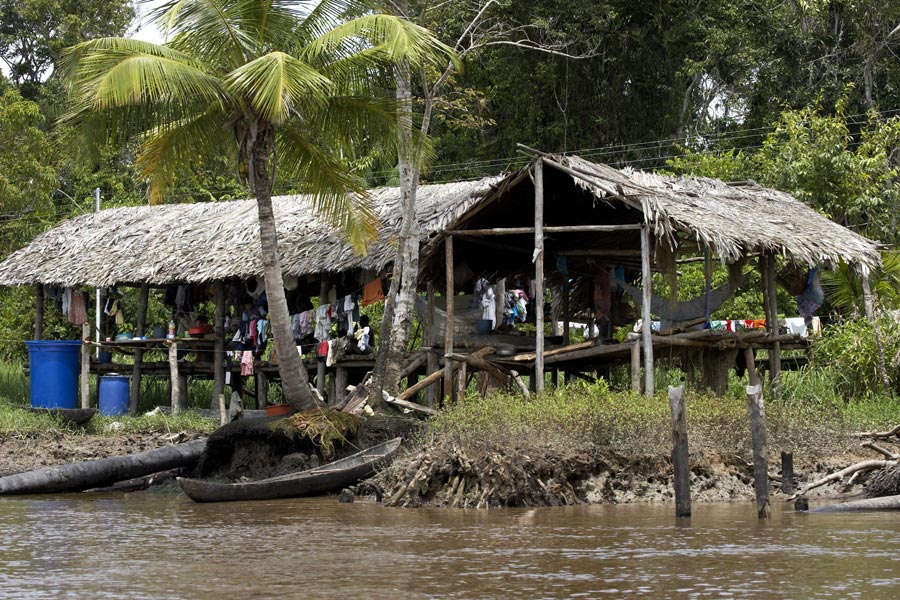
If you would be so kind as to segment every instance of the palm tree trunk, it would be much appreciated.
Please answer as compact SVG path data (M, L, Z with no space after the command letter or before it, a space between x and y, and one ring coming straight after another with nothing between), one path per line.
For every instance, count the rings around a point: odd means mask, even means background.
M284 398L296 411L306 410L317 406L309 388L307 372L294 343L290 323L290 317L284 290L271 192L272 184L268 168L268 162L273 150L273 131L262 127L252 148L253 180L256 195L260 233L261 255L263 265L271 331L276 351Z

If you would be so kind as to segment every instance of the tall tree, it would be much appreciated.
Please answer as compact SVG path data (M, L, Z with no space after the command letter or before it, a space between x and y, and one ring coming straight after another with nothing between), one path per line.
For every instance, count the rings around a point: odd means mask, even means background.
M151 197L162 198L175 173L186 167L196 167L204 155L235 146L257 201L261 249L272 329L285 399L298 411L314 406L305 369L293 343L281 269L271 194L278 156L278 176L305 181L305 188L315 195L315 209L329 224L346 233L360 252L375 232L375 219L359 180L347 172L343 159L373 140L397 144L395 106L377 97L394 65L444 59L448 51L426 30L398 17L368 13L355 0L328 0L304 3L275 0L170 0L152 15L172 42L160 45L120 38L94 40L77 45L64 58L65 77L77 105L66 119L85 125L98 120L120 137L136 140L139 149L135 163L151 183ZM344 21L349 12L363 15Z

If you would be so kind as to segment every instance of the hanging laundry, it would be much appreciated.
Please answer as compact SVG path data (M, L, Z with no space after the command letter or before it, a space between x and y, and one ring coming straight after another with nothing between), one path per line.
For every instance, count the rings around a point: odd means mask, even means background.
M792 318L786 318L785 323L787 330L790 334L799 335L805 338L808 334L806 321L804 317L796 317Z
M61 312L68 318L69 313L71 305L71 301L73 293L72 288L68 287L64 290L62 297L62 303Z
M327 367L332 367L335 363L335 340L330 340L326 342L328 346L325 363Z
M316 323L314 337L321 342L329 338L332 324L331 319L331 304L322 304L316 310Z
M86 308L87 305L86 294L79 293L75 293L71 295L67 317L69 322L77 325L81 325L88 322L88 318Z
M344 298L343 308L344 314L346 320L345 324L347 333L353 332L353 312L356 307L356 304L353 299L352 295L347 294Z
M488 284L482 293L481 304L483 308L482 319L491 321L491 330L495 329L496 325L496 297L492 286Z
M314 311L308 310L300 313L299 326L301 336L305 336L313 333Z
M802 293L795 297L800 314L804 317L806 325L810 325L815 311L821 306L824 301L824 291L821 284L819 268L815 267L809 271L806 287Z
M361 303L363 307L382 301L384 297L381 278L379 277L365 285L363 292Z
M244 350L241 355L241 375L243 376L254 375L254 361L253 352L248 350Z

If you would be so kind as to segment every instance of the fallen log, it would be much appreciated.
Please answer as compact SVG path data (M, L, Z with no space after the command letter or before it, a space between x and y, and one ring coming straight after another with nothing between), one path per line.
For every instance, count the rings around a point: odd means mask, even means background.
M900 495L888 496L851 501L842 503L824 506L814 509L808 512L850 512L900 510Z
M154 450L128 455L43 468L0 478L0 495L35 494L40 493L73 492L110 485L114 483L179 467L191 466L199 460L206 445L206 438L181 444L165 446Z
M808 485L801 490L785 499L788 501L792 501L804 495L813 489L834 481L838 481L849 475L861 471L879 469L895 465L898 461L886 460L867 460L855 464L820 479Z

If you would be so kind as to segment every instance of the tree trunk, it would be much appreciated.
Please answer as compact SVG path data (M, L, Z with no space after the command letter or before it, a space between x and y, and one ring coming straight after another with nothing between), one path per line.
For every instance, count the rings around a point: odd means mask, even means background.
M28 494L58 492L71 492L109 485L113 483L178 467L190 466L199 460L206 446L206 438L176 445L171 445L140 453L39 469L0 478L0 495Z
M316 407L316 402L309 389L307 372L294 343L284 288L277 242L276 225L271 195L272 183L268 167L268 163L274 147L273 132L270 128L260 125L252 150L253 182L256 195L260 232L261 255L264 271L266 292L268 303L270 326L276 351L284 398L296 412Z
M406 350L409 341L418 277L419 253L419 232L416 217L416 195L419 172L416 166L417 149L413 145L411 74L409 64L405 62L395 71L396 93L401 113L399 123L400 149L398 153L398 165L400 180L402 215L397 254L395 258L391 288L386 301L380 334L382 345L376 357L376 363L369 401L371 405L381 402L385 390L392 396L396 396L399 390L402 353Z

